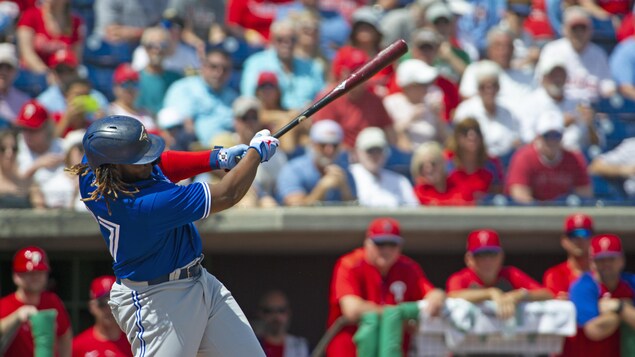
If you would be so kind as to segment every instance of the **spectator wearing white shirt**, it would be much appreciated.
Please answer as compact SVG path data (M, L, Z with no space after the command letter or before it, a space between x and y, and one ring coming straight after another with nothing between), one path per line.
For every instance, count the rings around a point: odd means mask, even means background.
M351 165L349 169L354 179L360 205L368 207L384 207L417 206L418 204L413 188L409 180L404 176L384 168L389 152L389 146L384 133L382 129L375 127L368 127L361 131L356 140L355 151L359 162Z
M602 83L614 83L611 78L607 55L599 46L591 42L592 30L592 23L589 14L583 9L577 6L567 7L564 13L563 29L564 37L546 44L542 50L538 64L552 57L558 57L565 61L568 75L566 89L566 95L574 100L593 101L600 96L610 96L614 92L601 93L600 88L606 85Z
M635 138L627 138L612 150L595 157L589 166L589 174L598 175L602 177L624 179L624 192L630 197L635 197Z
M478 90L477 95L461 103L456 110L453 121L457 123L469 117L476 119L483 133L489 156L501 158L504 164L513 151L521 144L520 135L520 124L516 117L498 97L500 86L501 69L499 65L489 60L481 60L474 66L474 73Z

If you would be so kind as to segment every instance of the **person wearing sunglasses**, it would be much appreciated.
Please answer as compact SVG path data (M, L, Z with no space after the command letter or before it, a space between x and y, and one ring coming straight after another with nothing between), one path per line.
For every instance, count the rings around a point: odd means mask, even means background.
M308 341L304 338L290 334L289 330L292 316L289 302L285 293L279 290L274 289L268 291L260 298L258 312L258 323L255 329L259 340L267 357L309 357L309 352Z
M412 259L402 254L404 239L401 235L400 223L394 218L382 217L369 222L362 246L340 257L334 266L329 297L329 313L327 323L331 327L342 315L347 323L332 339L326 350L328 357L343 357L356 356L356 347L353 341L353 336L357 330L357 324L363 314L371 312L381 313L385 305L397 305L404 302L427 300L427 312L432 316L439 315L445 300L445 293L440 289L434 287L427 278L419 265ZM411 335L405 332L403 348L404 354L408 349Z
M149 132L153 133L157 133L159 129L149 112L136 106L136 102L140 92L140 74L134 70L130 64L126 63L121 63L115 70L113 76L113 80L115 99L110 105L108 109L109 115L119 115L132 117L140 121Z
M542 203L550 201L556 203L565 199L570 195L576 195L581 198L591 198L593 194L585 163L578 155L564 149L561 142L564 130L564 119L561 113L554 111L549 111L542 114L536 122L536 138L530 143L517 150L511 159L508 171L505 190L517 204L527 204Z

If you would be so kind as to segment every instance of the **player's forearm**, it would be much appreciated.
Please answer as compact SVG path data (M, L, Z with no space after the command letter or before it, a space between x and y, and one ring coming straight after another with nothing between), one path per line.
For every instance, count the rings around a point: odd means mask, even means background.
M596 159L591 162L588 168L588 172L593 175L596 175L610 177L628 177L626 170L627 166L623 165L617 165L609 164L605 162L601 159Z
M374 303L363 299L357 296L348 295L340 299L340 307L343 315L348 321L353 322L358 322L362 315L369 312L377 312L381 313L382 307Z
M529 290L526 292L526 296L522 299L519 301L542 301L552 299L554 298L554 295L549 289L545 288L541 288L543 289Z
M619 86L619 90L622 95L628 99L633 100L635 100L635 86L633 85L627 84L623 84Z
M631 303L623 302L623 306L622 310L619 315L622 320L623 321L633 328L635 328L635 308Z
M4 318L0 319L0 336L4 336L5 335L10 331L14 329L17 325L21 323L19 316L19 313L16 309L16 311L9 315Z
M515 202L527 204L532 203L534 200L532 194L531 189L527 186L515 184L510 187L510 195Z
M58 356L61 357L71 357L72 351L72 339L73 337L72 330L69 328L67 332L65 334L58 338L57 343L57 348Z
M448 297L453 298L459 298L474 303L479 303L488 300L493 300L493 293L491 289L477 289L467 288L469 289L455 290L457 291L448 292Z
M233 206L243 198L251 186L255 177L260 160L260 154L255 150L247 150L246 154L240 161L237 166L232 169L219 183L211 186L212 198L212 212L218 212L224 210Z
M584 325L583 330L585 334L590 340L594 341L598 341L603 339L609 336L615 332L619 326L620 322L620 318L617 314L612 312L608 312L600 315L589 321Z

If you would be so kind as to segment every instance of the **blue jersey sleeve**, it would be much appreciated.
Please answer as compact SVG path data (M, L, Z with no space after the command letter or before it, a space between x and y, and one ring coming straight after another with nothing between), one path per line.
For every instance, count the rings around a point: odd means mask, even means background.
M599 302L599 288L593 279L587 272L571 286L569 294L570 295L570 299L576 307L577 317L577 324L581 327L589 321L599 315L598 300Z
M181 226L209 216L211 212L211 206L212 200L209 185L205 183L199 182L185 186L181 186L166 182L160 183L169 187L157 191L154 195L151 205L148 209L148 213L153 215L153 221L158 230L166 230Z

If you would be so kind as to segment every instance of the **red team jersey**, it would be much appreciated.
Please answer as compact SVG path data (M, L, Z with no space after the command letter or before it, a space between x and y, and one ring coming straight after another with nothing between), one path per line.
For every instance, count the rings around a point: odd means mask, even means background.
M336 319L342 315L339 302L342 297L349 295L357 296L380 305L393 305L403 302L421 300L429 290L435 287L430 283L417 263L405 256L401 256L384 278L379 271L365 260L363 248L359 248L339 258L336 263L330 288L328 326L332 325ZM327 349L327 357L356 357L356 348L352 340L357 328L356 326L346 326L334 337ZM408 340L407 335L403 342Z
M543 283L545 287L551 290L556 297L561 292L568 293L570 286L574 281L578 279L580 275L573 271L570 267L568 261L559 264L548 269L545 273L543 277Z
M41 296L40 302L36 307L38 310L53 309L57 310L56 329L56 335L58 338L66 333L70 327L70 318L62 302L57 295L51 292L43 292ZM33 337L31 333L31 329L29 323L23 323L19 329L12 343L4 354L5 357L21 357L34 355L34 350ZM17 300L15 292L1 299L0 300L0 318L6 317L25 304Z
M493 285L489 286L485 285L473 270L465 268L451 275L447 282L447 292L456 291L471 288L477 288L498 287L504 292L523 288L529 290L536 290L544 287L519 269L512 266L504 266L499 273L497 282Z
M94 326L92 326L74 338L72 348L72 357L132 357L131 347L126 337L125 333L121 332L118 340L114 341L102 340L97 338L94 331Z
M237 25L247 29L253 29L262 35L265 39L269 39L270 26L275 18L277 10L277 6L281 4L292 2L294 0L229 0L227 7L227 23Z

